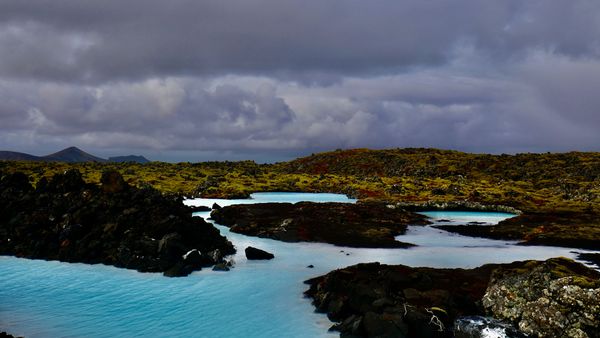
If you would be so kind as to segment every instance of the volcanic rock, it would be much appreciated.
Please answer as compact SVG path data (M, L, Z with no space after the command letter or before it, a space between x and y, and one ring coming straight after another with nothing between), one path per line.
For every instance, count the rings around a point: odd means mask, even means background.
M257 248L251 247L247 247L245 250L245 254L248 260L269 260L274 258L274 255L270 253Z
M152 188L139 189L128 185L117 171L106 172L102 175L101 186L85 183L77 170L70 170L47 180L40 180L35 190L28 182L28 177L18 173L6 175L0 178L0 254L29 258L88 263L100 263L147 272L163 272L169 276L182 276L206 266L211 266L221 262L224 256L235 252L233 245L210 224L198 217L192 217L189 208L184 205L180 199L168 198ZM208 254L219 249L219 260ZM195 248L196 252L185 259L184 255Z
M389 208L385 203L361 203L357 204L335 203L321 203L301 202L296 204L284 203L271 203L227 206L212 212L211 216L217 223L231 227L231 231L248 235L275 239L287 242L297 242L302 241L331 243L339 246L382 248L404 248L414 245L397 241L395 237L404 233L408 224L420 225L428 223L425 216L403 210L399 208Z
M543 262L535 261L514 262L509 264L489 264L473 269L450 269L416 268L400 265L393 266L376 263L360 264L334 271L304 282L311 286L305 294L312 299L318 312L326 313L335 324L331 329L339 331L343 337L482 337L484 331L493 328L504 331L508 337L523 337L523 333L543 337L598 337L600 301L600 273L568 259L560 258ZM464 317L486 315L486 310L495 317L475 326L474 321ZM469 334L461 330L461 335L455 335L458 325L463 328L469 327Z
M102 190L107 193L116 193L125 190L128 186L119 172L110 170L112 171L107 171L103 172L102 176L100 181L102 186Z
M442 225L434 227L462 235L504 240L517 240L526 245L537 245L567 247L589 249L594 250L600 248L600 215L592 212L557 212L553 213L526 213L504 220L493 226L480 226L464 225L450 226Z
M498 318L508 320L516 324L525 333L542 337L600 337L600 273L568 259L557 258L542 262L532 261L521 267L516 268L512 267L501 268L494 272L489 286L483 298L483 304L488 312Z

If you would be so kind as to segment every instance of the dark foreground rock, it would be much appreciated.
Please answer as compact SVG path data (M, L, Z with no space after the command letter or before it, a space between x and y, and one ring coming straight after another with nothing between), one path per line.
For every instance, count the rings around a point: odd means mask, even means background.
M523 332L541 337L586 337L595 338L600 337L600 272L587 268L582 265L566 259L553 259L543 262L532 261L521 267L501 267L494 272L488 288L483 298L483 304L487 312L498 318L512 322Z
M273 254L257 248L251 247L247 247L245 250L245 254L247 259L252 260L269 260L274 258L275 257Z
M139 189L129 186L117 172L106 172L101 176L102 185L86 184L77 170L72 170L54 176L50 181L42 179L34 190L25 175L18 173L3 176L0 181L0 254L29 258L88 263L100 263L147 272L163 272L168 276L184 276L195 270L222 262L224 256L235 252L233 245L210 224L197 217L192 217L190 209L182 204L181 198L168 198L152 188Z
M357 265L331 272L324 276L307 281L311 288L305 294L310 297L319 312L325 312L331 320L338 323L332 328L341 332L342 337L452 337L451 327L454 320L460 316L484 314L477 301L484 295L491 273L497 266L487 265L473 270L454 269L413 268L401 265L392 266L375 263Z
M321 203L301 202L296 204L284 203L271 203L244 205L234 205L213 210L211 216L217 223L231 227L231 231L247 235L270 238L288 242L306 241L311 242L323 242L342 246L379 248L399 248L412 246L412 244L396 241L394 237L404 233L408 224L428 224L425 216L396 208L391 208L383 203L361 203L357 204L335 203Z
M449 269L415 268L400 265L392 266L377 263L361 264L334 271L305 282L311 286L305 294L312 299L317 311L326 313L331 320L337 323L331 328L341 332L341 337L455 337L456 323L464 323L465 316L484 316L489 313L504 322L493 320L480 327L502 328L513 337L523 336L510 322L525 329L517 319L532 311L527 301L520 303L514 300L539 298L547 292L551 292L549 288L553 281L566 293L572 297L568 306L564 303L551 309L557 313L552 318L559 325L569 326L573 311L586 319L577 319L581 329L586 334L578 337L597 337L593 332L586 329L591 322L599 328L600 322L598 309L595 304L599 301L597 288L600 273L567 259L552 259L546 262L529 261L498 265L491 264L472 269ZM547 282L535 283L528 277L533 270L542 266L551 266L552 268L536 270L535 274ZM525 290L523 284L511 285L503 276L515 276L514 283L520 278L530 281ZM476 326L470 326L470 334L462 337L477 337ZM526 332L542 336L546 333L538 328ZM516 318L499 315L504 310L516 314ZM562 335L544 335L547 337L569 337ZM538 309L544 317L548 312ZM482 307L482 298L486 307Z
M569 213L553 213L523 214L500 222L494 226L474 226L470 225L456 226L441 225L436 227L447 231L469 236L506 240L517 240L527 245L541 245L591 249L600 249L600 215L593 213L567 212Z

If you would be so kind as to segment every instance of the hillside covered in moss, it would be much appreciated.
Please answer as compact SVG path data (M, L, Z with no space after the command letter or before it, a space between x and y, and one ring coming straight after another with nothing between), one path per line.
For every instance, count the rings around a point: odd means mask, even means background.
M505 205L525 211L600 211L600 153L579 152L559 153L503 155L475 154L433 149L401 149L379 150L357 149L322 153L278 164L257 164L251 161L229 162L175 163L152 162L147 164L129 163L52 163L0 161L0 172L11 173L19 170L31 176L34 184L43 177L51 178L54 174L73 168L79 170L87 182L98 182L102 171L109 169L118 170L129 183L141 187L150 185L166 194L189 196L236 198L247 197L251 192L278 191L333 192L342 193L365 200L372 199L419 204L426 202L474 202L486 205Z

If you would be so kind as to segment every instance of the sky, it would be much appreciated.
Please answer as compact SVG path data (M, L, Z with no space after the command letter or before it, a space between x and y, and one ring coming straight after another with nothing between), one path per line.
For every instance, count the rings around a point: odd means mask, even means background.
M73 145L99 156L141 154L153 160L176 161L231 160L252 159L260 162L284 160L321 151L350 148L431 147L481 153L600 151L600 1L594 0L371 0L168 0L112 0L92 1L70 0L1 0L0 5L0 149L44 155Z

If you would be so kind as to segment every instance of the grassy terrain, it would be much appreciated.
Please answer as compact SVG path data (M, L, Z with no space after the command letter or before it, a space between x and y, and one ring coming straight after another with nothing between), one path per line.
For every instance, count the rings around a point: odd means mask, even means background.
M600 153L584 153L580 152L562 153L503 155L471 154L433 149L404 149L376 150L356 149L322 153L284 163L259 165L251 161L228 162L180 163L175 164L156 162L146 164L124 163L76 163L78 164L0 161L0 172L22 171L30 175L34 184L43 177L49 177L70 168L78 168L87 182L98 182L102 171L109 169L119 170L130 184L139 186L150 185L167 194L210 197L244 197L253 192L276 191L336 192L367 200L371 199L419 203L429 201L445 202L462 201L511 206L521 210L542 212L553 211L600 212Z

